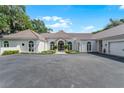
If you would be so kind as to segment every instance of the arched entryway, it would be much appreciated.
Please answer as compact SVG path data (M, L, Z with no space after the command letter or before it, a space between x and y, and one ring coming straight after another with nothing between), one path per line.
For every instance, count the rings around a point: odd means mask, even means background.
M58 51L64 51L64 42L63 41L59 41L58 44Z
M88 42L87 45L87 52L91 52L91 42Z
M29 41L29 52L34 52L34 42L33 41Z

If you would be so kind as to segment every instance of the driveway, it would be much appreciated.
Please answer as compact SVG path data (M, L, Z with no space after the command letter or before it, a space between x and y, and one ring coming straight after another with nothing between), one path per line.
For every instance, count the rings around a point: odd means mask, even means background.
M4 87L23 88L27 87L34 88L62 88L71 88L75 87L78 88L93 88L118 87L124 87L124 63L110 59L90 54L62 55L41 55L25 54L21 54L19 55L1 56L0 59L0 87Z

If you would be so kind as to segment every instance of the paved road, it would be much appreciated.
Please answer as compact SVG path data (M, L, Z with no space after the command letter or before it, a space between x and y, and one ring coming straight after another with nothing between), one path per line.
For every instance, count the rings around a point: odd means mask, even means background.
M22 54L24 55L20 55L2 56L0 58L0 87L9 87L26 88L24 87L37 88L62 88L60 87L69 88L77 87L86 88L84 87L89 88L113 87L124 87L124 63L123 63L106 58L96 56L96 55L87 54L67 55L34 55Z

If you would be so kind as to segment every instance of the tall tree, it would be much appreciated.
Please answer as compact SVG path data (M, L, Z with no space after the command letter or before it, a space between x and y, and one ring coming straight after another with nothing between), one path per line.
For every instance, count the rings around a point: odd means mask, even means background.
M0 8L0 33L5 34L15 33L15 32L27 29L32 29L37 32L39 33L43 33L48 31L52 31L52 29L50 28L48 29L45 25L43 21L34 19L35 20L29 20L31 19L27 16L26 11L26 7L22 5L15 5L17 6L13 5L1 5Z
M33 19L32 21L31 19L32 25L32 29L39 33L44 33L48 31L48 29L45 25L44 22L38 19Z
M120 19L120 22L124 23L124 19Z
M0 34L2 34L6 33L6 30L7 32L10 28L11 27L7 24L8 22L8 17L4 15L0 14Z
M5 22L3 23L7 25L5 26L1 26L0 30L1 29L5 29L8 28L7 24L8 26L9 24L9 30L5 30L6 33L14 33L19 30L23 30L26 29L31 28L31 23L29 18L26 14L25 6L21 5L15 5L17 6L11 5L6 6L8 5L6 5L2 5L4 6L0 6L0 12L1 18L0 22L3 18L3 20L6 20L7 17L7 21L3 21ZM3 22L2 20L1 24Z

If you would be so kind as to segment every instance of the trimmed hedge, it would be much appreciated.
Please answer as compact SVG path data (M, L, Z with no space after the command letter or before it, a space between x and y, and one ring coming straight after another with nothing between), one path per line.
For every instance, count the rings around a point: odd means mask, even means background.
M74 50L66 50L65 53L70 54L79 54L81 52Z
M19 50L7 50L5 51L4 51L2 55L6 55L17 54L19 53Z
M54 50L50 50L46 51L42 51L41 54L45 55L50 54L55 54L56 51Z

